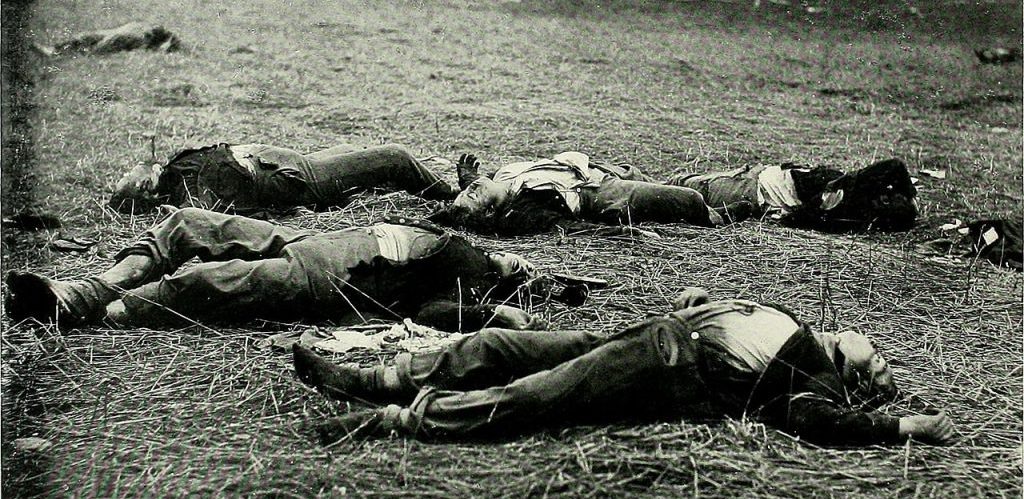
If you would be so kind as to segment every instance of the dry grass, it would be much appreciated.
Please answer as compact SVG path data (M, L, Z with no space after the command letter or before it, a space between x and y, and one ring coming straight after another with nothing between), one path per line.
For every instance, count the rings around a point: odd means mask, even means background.
M481 245L517 251L547 268L605 278L613 284L579 308L537 304L554 327L610 331L665 307L681 286L705 285L716 298L736 296L785 304L822 331L854 326L871 332L894 366L897 380L912 398L885 409L895 415L944 408L957 421L962 439L952 448L909 447L832 450L814 448L750 421L574 428L511 441L431 444L402 440L342 444L326 450L315 445L305 425L342 409L294 380L288 355L254 348L258 338L301 325L253 324L246 329L195 327L177 331L87 329L67 334L3 322L3 492L18 495L394 495L473 496L575 495L940 496L1021 495L1021 276L983 266L941 266L917 259L909 249L950 218L999 214L1021 220L1020 66L993 68L974 64L968 48L986 39L1019 40L1019 11L1010 23L977 15L989 4L959 13L982 23L952 35L942 29L958 12L924 10L929 22L870 17L879 33L859 34L837 15L833 23L740 4L593 3L574 8L561 3L483 4L430 2L395 5L296 2L291 6L107 2L39 3L34 33L42 39L132 19L160 20L193 46L188 54L140 54L67 60L38 68L33 115L35 203L59 214L76 234L104 241L98 254L52 254L42 248L44 235L4 234L5 268L35 268L54 275L83 275L110 264L107 256L153 220L123 217L104 211L97 195L125 165L149 155L144 133L155 132L160 155L191 143L260 141L311 150L343 140L403 142L426 155L477 151L493 162L577 149L605 158L628 159L656 174L752 161L799 160L853 166L891 154L907 158L915 168L940 165L953 173L947 182L922 180L923 226L907 236L830 236L753 223L713 230L663 226L660 241L547 236L502 240L474 237ZM384 199L362 198L347 208L286 222L326 230L370 221L391 212L426 213L432 206L400 194ZM12 452L11 439L36 434L56 445L45 457ZM387 360L393 352L338 357L367 364ZM1014 104L977 96L1014 94ZM243 44L256 53L228 53Z

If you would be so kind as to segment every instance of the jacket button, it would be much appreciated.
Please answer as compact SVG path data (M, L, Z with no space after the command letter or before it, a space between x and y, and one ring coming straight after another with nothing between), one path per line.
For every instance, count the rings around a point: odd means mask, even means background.
M696 340L697 340L701 337L700 336L697 332L692 332L690 335L691 339Z

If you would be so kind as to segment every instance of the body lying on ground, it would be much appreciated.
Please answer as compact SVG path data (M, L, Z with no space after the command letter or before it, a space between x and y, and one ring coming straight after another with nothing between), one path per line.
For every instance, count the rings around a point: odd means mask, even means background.
M872 410L899 396L888 365L867 337L851 330L836 334L815 333L781 307L734 299L710 302L705 291L689 287L674 302L674 312L642 321L606 337L584 331L527 332L489 328L456 341L441 350L398 355L393 366L362 367L332 364L301 345L294 346L295 368L299 378L333 399L381 404L379 408L355 410L318 425L320 436L325 445L343 438L363 438L396 434L425 439L506 437L555 426L636 421L750 417L814 443L826 445L894 444L912 437L934 443L950 443L955 429L945 414L894 417Z
M447 330L473 330L488 324L517 328L539 328L543 322L518 308L500 304L500 300L512 295L537 272L527 260L509 253L487 252L426 222L399 219L386 223L322 233L295 229L245 217L186 207L173 213L119 253L113 266L102 274L77 281L55 280L31 273L11 272L8 277L8 312L15 321L30 318L70 328L105 321L122 326L186 325L193 322L242 323L257 319L331 321L350 325L372 318L397 319L414 316L419 323ZM196 256L202 263L174 272Z
M807 168L791 164L746 166L729 171L700 174L688 173L675 176L667 183L691 188L701 193L709 205L716 207L747 200L756 207L755 215L773 217L790 226L829 231L840 231L874 229L894 231L908 230L913 227L917 216L916 191L905 163L897 159L887 159L849 173L826 167Z
M176 154L165 164L139 165L127 172L117 183L109 205L127 214L144 212L165 204L181 207L187 206L240 214L280 211L303 207L316 210L345 205L356 193L373 188L400 190L428 199L449 201L455 198L457 191L419 161L404 147L392 144L361 149L350 145L341 145L306 155L289 149L260 144L234 145L218 144L206 147L184 150Z
M643 222L680 223L709 227L740 221L748 216L754 207L747 201L743 200L714 209L706 204L702 195L692 188L657 183L631 165L594 162L586 155L576 152L565 152L548 159L504 165L488 177L478 175L479 162L475 156L463 155L458 162L460 186L463 190L450 206L430 216L430 220L450 226L462 227L479 232L512 235L545 232L558 228L569 231L594 230L603 233L632 233L630 225Z
M56 56L74 53L106 54L141 49L164 52L172 52L181 49L181 43L178 37L160 25L151 24L140 22L131 22L115 28L87 32L56 44L51 47L36 45L37 49L43 54L49 56Z

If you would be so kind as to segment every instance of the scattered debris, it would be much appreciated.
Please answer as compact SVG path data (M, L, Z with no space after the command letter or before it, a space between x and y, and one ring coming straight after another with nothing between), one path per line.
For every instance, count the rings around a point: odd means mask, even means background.
M34 211L24 211L11 216L3 218L0 222L4 228L14 229L28 231L34 231L43 229L54 230L62 227L62 223L56 216L46 213Z
M320 341L312 345L316 348L326 351L337 353L343 353L358 348L372 350L380 350L383 342L383 338L386 333L379 333L368 336L361 332L352 330L340 329L332 332L332 338Z
M63 233L58 233L56 237L48 243L48 247L56 251L67 252L85 252L99 243L97 241L81 238Z
M400 324L384 324L342 327L330 331L314 327L301 332L295 331L276 334L256 342L255 346L262 349L269 348L288 350L297 342L304 346L336 353L343 353L356 349L379 350L385 346L394 346L400 350L415 351L437 347L466 336L461 333L450 333L417 324L407 318Z
M938 238L917 245L917 252L929 260L944 263L963 263L964 259L983 258L998 266L1011 268L1019 271L1024 269L1024 242L1020 226L1009 221L1000 219L975 221L965 225L956 218L953 223L945 224L939 228L944 232L956 231L957 235L950 238Z
M946 170L921 169L919 172L920 174L931 178L940 179L946 179Z
M41 54L50 57L73 53L104 54L141 49L163 52L173 52L181 49L181 43L177 36L159 25L154 25L137 22L131 22L115 28L87 32L50 47L35 44L35 49Z
M994 48L976 49L973 51L981 63L999 65L1011 63L1020 59L1022 51L1018 48L1014 48L992 47Z
M956 229L963 227L963 223L960 219L956 219L951 223L943 224L940 228L941 231L948 231Z
M25 452L40 453L45 452L54 446L49 440L37 437L25 437L13 440L13 447L19 451Z

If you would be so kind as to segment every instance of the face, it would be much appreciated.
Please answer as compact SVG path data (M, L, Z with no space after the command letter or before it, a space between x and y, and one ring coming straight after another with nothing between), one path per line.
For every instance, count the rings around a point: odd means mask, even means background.
M162 169L162 165L155 163L151 165L140 163L128 171L119 179L115 185L115 191L126 195L131 194L151 194L155 189Z
M845 384L853 393L857 397L870 406L877 407L896 398L898 392L889 366L868 337L855 331L845 331L837 335L838 343L837 348L845 357L841 375Z
M480 213L496 206L505 200L508 195L508 186L504 183L481 177L475 180L460 193L453 202L453 207L471 213Z
M516 254L500 252L496 252L489 255L491 260L501 276L502 277L521 277L527 279L535 277L537 273L535 266L530 262L524 258Z
M149 165L140 163L124 174L116 183L111 201L111 205L120 211L139 213L147 211L156 205L156 188L161 174L163 170L163 166L157 163Z

